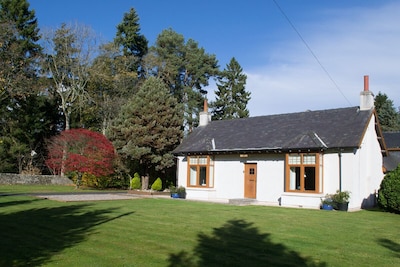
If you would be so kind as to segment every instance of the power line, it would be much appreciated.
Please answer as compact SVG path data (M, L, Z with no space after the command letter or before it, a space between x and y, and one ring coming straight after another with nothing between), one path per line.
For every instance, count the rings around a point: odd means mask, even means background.
M296 33L317 62L322 69L340 93L343 96L350 106L352 106L351 102L349 101L335 81L327 70L323 65L315 54L305 40L297 29L283 10L277 2L278 1L274 0L273 1L282 14Z

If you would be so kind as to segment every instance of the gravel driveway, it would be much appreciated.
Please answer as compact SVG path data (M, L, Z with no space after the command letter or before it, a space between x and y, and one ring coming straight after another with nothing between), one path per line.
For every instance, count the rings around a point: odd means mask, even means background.
M35 195L35 196L39 198L46 199L55 200L64 202L85 201L91 201L112 200L122 200L135 199L139 198L139 196L130 194L116 193L104 193L96 194L86 193L84 194L47 194L39 195L41 194Z

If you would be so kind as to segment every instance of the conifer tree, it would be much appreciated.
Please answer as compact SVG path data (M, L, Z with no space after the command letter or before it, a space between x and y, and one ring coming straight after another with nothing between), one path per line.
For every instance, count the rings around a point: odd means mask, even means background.
M380 92L376 95L374 104L378 115L379 121L383 131L396 131L400 130L400 115L396 110L394 106L394 104L392 100L388 98L388 96Z
M217 82L216 100L211 104L213 120L219 120L249 117L249 112L247 108L247 104L250 99L250 93L245 90L247 76L243 72L243 70L235 58L232 58L230 62L222 72Z
M181 138L181 132L180 128L182 124L180 107L174 97L170 95L169 91L165 84L159 79L154 77L149 77L140 88L137 94L122 107L119 116L114 120L113 125L108 132L108 136L113 143L118 153L126 160L126 164L130 166L141 164L145 172L162 171L174 165L174 158L171 152L179 143Z
M148 50L148 41L144 35L140 33L139 17L137 14L135 9L131 8L129 12L124 14L123 19L121 23L117 25L117 31L116 36L113 41L118 45L122 47L123 54L126 56L133 56L136 58L132 62L131 70L136 72L140 75L142 72L141 62L143 57L147 54Z

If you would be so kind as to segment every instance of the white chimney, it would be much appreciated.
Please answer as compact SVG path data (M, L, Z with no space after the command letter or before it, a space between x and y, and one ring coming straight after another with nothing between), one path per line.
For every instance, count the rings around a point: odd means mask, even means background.
M370 76L366 75L364 77L364 89L360 94L360 110L369 110L372 108L374 108L374 96L372 92L370 91L369 90L369 77Z
M208 124L211 120L211 115L208 111L208 106L207 99L204 99L204 111L200 112L199 117L199 126L204 126L208 125Z

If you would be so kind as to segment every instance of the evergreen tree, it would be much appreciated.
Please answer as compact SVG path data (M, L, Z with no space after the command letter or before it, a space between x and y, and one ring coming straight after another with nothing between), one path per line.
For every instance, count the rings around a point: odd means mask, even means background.
M247 104L250 99L250 93L245 90L246 81L247 77L243 72L241 67L234 57L222 72L218 79L217 86L218 90L215 92L216 96L215 102L211 103L212 110L212 115L214 120L220 120L238 118L242 118L249 117L249 112L247 108Z
M44 155L44 139L54 133L57 117L53 112L55 105L43 94L39 94L38 64L41 54L42 48L37 42L39 38L39 31L34 11L29 9L29 3L25 0L0 0L0 127L0 172L6 172L41 171Z
M147 54L148 50L148 41L144 35L140 34L140 29L139 18L134 8L131 8L129 12L125 13L122 21L117 27L117 32L114 41L116 44L122 46L122 51L125 56L133 56L137 58L132 61L131 71L136 71L140 74L142 72L141 63L143 57Z
M180 128L182 124L180 112L180 107L175 98L171 96L168 89L160 79L153 77L149 77L140 88L137 94L123 106L119 115L108 132L108 136L113 143L118 153L125 159L127 164L131 166L140 164L144 168L147 173L154 171L163 171L174 165L174 158L171 152L179 143L181 138L181 132Z
M218 62L215 56L206 53L204 49L198 46L198 43L191 39L185 43L184 37L170 29L165 30L157 37L156 44L150 48L150 52L146 60L146 70L148 74L156 76L160 78L167 84L172 95L182 104L184 112L184 122L183 127L186 132L190 132L198 123L198 116L199 112L203 107L203 101L204 97L207 92L204 88L209 84L209 79L218 73Z
M380 92L376 95L375 99L375 103L374 103L376 111L377 112L379 121L383 131L396 131L400 130L400 115L396 110L394 106L394 104L392 100L388 98L388 96Z
M122 53L114 43L108 43L101 46L99 55L95 59L90 69L90 82L88 87L88 91L93 102L86 107L85 122L84 120L85 127L91 127L101 131L104 135L112 120L118 115L120 108L127 100L131 96L137 92L137 73L130 71L130 64L134 56L124 55Z

